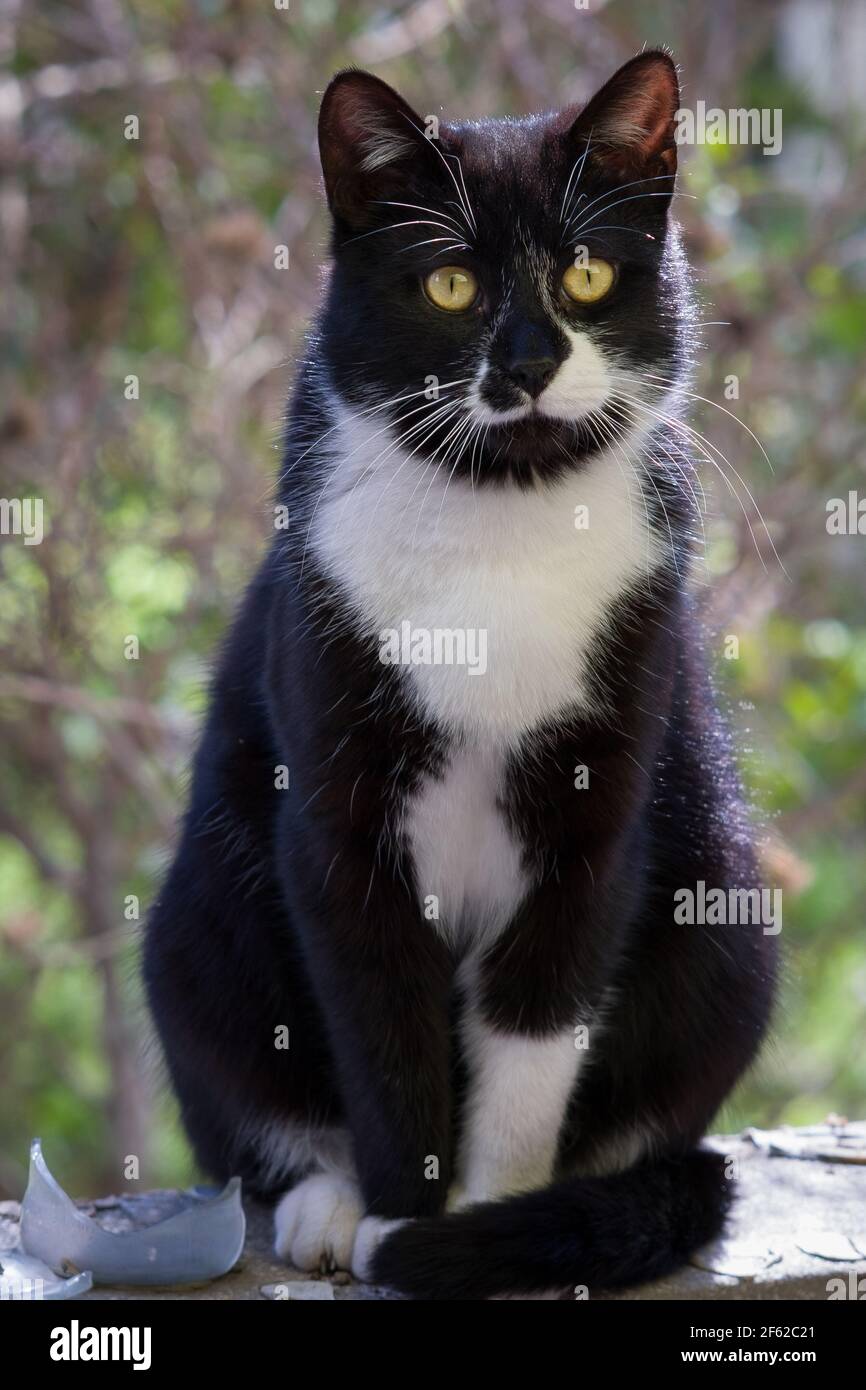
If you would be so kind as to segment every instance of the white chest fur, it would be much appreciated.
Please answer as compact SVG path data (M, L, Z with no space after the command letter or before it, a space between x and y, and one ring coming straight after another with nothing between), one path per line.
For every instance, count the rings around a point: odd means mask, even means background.
M528 889L521 853L497 805L505 757L526 733L576 707L589 707L588 659L594 641L608 619L612 601L662 559L662 544L648 528L643 497L632 469L607 452L555 484L524 492L514 487L472 489L467 479L452 478L392 449L377 463L384 439L373 425L350 421L347 413L333 444L336 468L320 499L310 530L310 544L320 565L339 585L363 628L381 646L384 634L409 627L413 633L462 632L470 635L466 649L485 650L484 671L438 659L405 665L402 674L425 716L454 741L444 776L426 781L405 809L404 826L412 851L419 897L437 896L445 929L472 922L472 936L502 927Z
M435 905L434 924L455 944L469 940L477 944L492 939L507 925L531 884L522 863L522 849L509 828L501 809L502 777L505 763L502 755L491 748L471 745L454 750L441 778L427 777L405 808L404 825L413 863L418 897L427 910Z
M371 423L350 422L348 415L332 446L338 463L319 503L310 530L310 544L324 570L337 581L356 612L361 627L377 640L408 623L413 632L461 632L484 635L486 665L483 674L444 660L405 665L405 675L426 716L443 728L507 747L531 729L588 700L587 658L617 595L660 563L661 543L647 526L645 505L633 470L607 451L553 485L524 492L512 486L472 488L465 478L448 478L450 465L424 473L424 463L392 450L377 464L384 438Z

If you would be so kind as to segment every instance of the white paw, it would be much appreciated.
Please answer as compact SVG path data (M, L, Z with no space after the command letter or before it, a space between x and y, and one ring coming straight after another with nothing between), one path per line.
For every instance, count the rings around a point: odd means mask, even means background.
M306 1271L317 1270L349 1269L356 1232L363 1210L360 1194L355 1184L345 1177L325 1173L313 1175L301 1181L280 1200L275 1211L275 1252L281 1257L289 1260L295 1268Z
M387 1219L374 1216L366 1216L360 1222L357 1229L351 1263L351 1271L356 1278L364 1282L370 1282L370 1263L375 1252L382 1240L392 1231L406 1223L402 1219Z

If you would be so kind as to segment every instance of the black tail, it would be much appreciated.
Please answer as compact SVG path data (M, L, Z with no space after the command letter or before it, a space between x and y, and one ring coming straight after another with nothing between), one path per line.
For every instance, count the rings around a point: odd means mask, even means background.
M566 1179L546 1189L445 1216L406 1223L383 1241L373 1258L371 1280L418 1299L482 1299L504 1294L529 1294L584 1285L591 1295L658 1278L680 1266L688 1256L721 1231L729 1205L731 1185L724 1175L724 1158L708 1151L695 1151L683 1157L649 1162L621 1174L604 1177Z

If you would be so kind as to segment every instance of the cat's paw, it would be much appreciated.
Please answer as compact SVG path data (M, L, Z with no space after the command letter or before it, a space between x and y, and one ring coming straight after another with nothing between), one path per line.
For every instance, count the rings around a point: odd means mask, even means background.
M351 1262L351 1271L357 1279L363 1282L370 1282L371 1274L371 1261L381 1241L391 1232L406 1223L401 1219L387 1219L375 1216L366 1216L360 1222L357 1228Z
M280 1200L275 1211L275 1252L299 1270L328 1272L335 1269L349 1270L356 1233L363 1211L361 1196L355 1183L345 1177L325 1173L313 1175L301 1181Z

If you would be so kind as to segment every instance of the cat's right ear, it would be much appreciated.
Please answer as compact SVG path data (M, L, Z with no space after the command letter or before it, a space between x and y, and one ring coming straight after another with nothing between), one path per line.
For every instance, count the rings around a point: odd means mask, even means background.
M404 192L413 172L425 158L426 138L423 121L389 85L365 71L350 69L337 74L326 89L320 109L318 132L320 156L329 206L335 219L354 229L368 225L380 215L376 202Z

